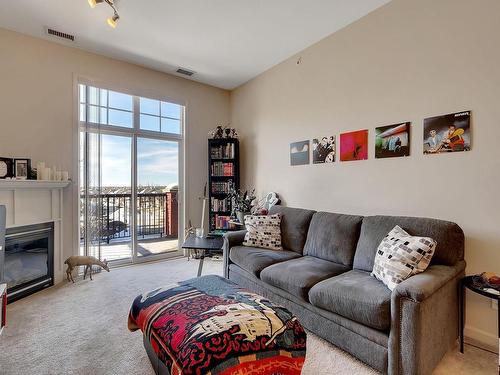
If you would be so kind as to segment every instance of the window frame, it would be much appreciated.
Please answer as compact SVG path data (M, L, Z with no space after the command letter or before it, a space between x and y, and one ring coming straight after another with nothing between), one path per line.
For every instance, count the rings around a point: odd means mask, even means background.
M88 129L94 128L102 132L136 134L139 136L145 136L151 138L159 138L169 140L183 140L185 132L185 120L186 106L181 104L170 101L132 94L79 82L78 85L78 120L80 129L84 127ZM106 124L101 123L87 122L89 115L89 110L90 106L98 108L99 113L101 109L106 109L107 122L109 122L109 110L116 110L129 113L132 113L132 127ZM125 110L109 106L109 91L112 91L128 95L132 97L132 111ZM96 105L88 103L89 93L89 87L93 87L107 91L107 106ZM158 100L160 104L160 115L158 116L140 112L140 99L142 98L153 100ZM140 124L140 115L146 115L158 118L160 121L160 131L141 129ZM178 105L181 107L179 119L161 115L161 102ZM161 132L161 119L169 119L179 121L179 133ZM80 101L80 85L84 85L86 94L85 102ZM82 105L85 106L85 120L81 121L80 112ZM100 104L100 96L98 101Z
M137 172L137 160L136 155L138 138L144 138L177 142L179 151L178 158L178 184L179 188L178 203L179 210L178 219L178 251L176 252L153 255L146 257L137 257L138 240L135 235L132 244L132 260L114 261L113 265L131 264L158 260L173 257L177 257L182 254L181 247L182 231L185 226L185 218L189 208L188 203L184 198L187 193L187 189L185 176L186 156L186 141L185 137L187 124L187 104L167 98L153 98L149 95L140 95L132 93L128 90L113 88L113 85L105 85L97 84L92 80L75 76L74 80L76 109L74 115L76 125L75 139L76 153L75 164L77 172L75 176L77 182L74 186L75 203L75 211L78 215L80 211L80 188L81 184L79 171L80 145L79 137L81 132L98 132L102 134L125 136L132 137L132 174L131 181L133 205L136 206ZM181 107L180 116L179 120L180 124L180 134L140 129L140 97L148 99L158 100L160 104L160 120L168 117L161 117L161 102L172 103ZM94 106L100 108L114 109L127 111L119 108L109 107L109 91L112 91L132 96L132 127L121 126L87 122L89 106ZM100 99L98 105L88 104L89 87L107 90L107 101L108 107L101 106ZM80 242L80 232L79 220L75 220L73 228L75 254L79 254ZM85 85L85 104L80 101L80 85ZM81 105L85 105L85 120L81 121L80 114ZM133 214L131 218L132 231L136 230L136 218Z

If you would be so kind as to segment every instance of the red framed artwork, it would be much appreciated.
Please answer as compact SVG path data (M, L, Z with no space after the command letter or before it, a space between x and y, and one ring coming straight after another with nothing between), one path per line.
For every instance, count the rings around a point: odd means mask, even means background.
M340 134L340 161L368 160L368 130L360 130L358 131L344 133Z

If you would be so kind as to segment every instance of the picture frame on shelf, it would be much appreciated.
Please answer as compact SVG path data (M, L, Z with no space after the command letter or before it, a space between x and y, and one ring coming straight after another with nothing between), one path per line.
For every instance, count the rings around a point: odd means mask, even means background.
M29 179L30 175L31 163L31 159L23 158L18 158L14 159L14 177L18 180L25 180Z
M0 157L0 179L9 179L13 177L13 160L12 158Z

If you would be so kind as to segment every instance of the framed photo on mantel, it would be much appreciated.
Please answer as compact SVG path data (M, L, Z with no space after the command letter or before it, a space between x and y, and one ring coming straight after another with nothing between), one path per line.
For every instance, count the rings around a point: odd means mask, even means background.
M14 175L16 179L21 180L25 180L29 178L31 166L31 161L30 159L20 158L16 158L18 159L14 159Z
M11 158L0 157L0 179L5 179L14 177L13 176L13 159Z

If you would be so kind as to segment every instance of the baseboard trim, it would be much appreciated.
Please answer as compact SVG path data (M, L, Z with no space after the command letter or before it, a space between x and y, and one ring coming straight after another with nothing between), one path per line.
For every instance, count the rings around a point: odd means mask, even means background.
M498 338L490 333L476 328L475 327L465 326L464 332L465 340L466 342L478 347L497 353L499 349L498 346Z

